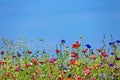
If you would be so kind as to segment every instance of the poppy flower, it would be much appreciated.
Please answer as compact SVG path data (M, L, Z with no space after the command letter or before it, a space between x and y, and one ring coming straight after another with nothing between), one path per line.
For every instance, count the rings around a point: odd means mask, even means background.
M7 73L6 76L10 77L14 77L13 76L11 73Z
M30 61L36 65L38 65L38 59L34 58Z
M86 53L88 49L83 49L82 52L85 53Z
M57 49L56 52L56 53L60 53L62 51Z
M39 70L35 70L35 73L38 75L42 74L41 73L41 71Z
M29 64L25 64L26 67L30 67L32 65Z
M4 62L2 61L0 61L0 65L4 65Z
M76 43L72 45L72 48L79 48L81 44L79 44L79 41L76 41Z
M97 69L98 69L99 65L94 65L94 68Z
M71 59L70 62L70 64L72 64L76 65L77 63L78 62L74 59Z
M74 52L73 53L72 51L71 56L78 59L79 58L78 53Z
M68 78L68 80L74 80L72 78Z
M91 47L91 45L90 44L86 44L85 46L90 49Z
M3 51L1 51L1 55L4 55L5 52Z
M91 59L96 60L96 56L94 54L91 58Z
M72 48L79 48L80 46L80 44L74 44L73 43Z
M100 54L104 57L107 57L108 55L104 52Z

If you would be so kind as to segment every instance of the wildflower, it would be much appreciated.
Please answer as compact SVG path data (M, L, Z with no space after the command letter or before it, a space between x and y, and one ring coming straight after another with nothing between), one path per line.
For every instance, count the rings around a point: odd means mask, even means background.
M105 76L106 75L102 74L99 76L103 79L101 80L105 80Z
M32 51L28 51L28 54L32 54Z
M13 55L12 57L15 58L17 57Z
M65 70L71 69L67 66L65 64L64 66L62 63L58 65L63 68Z
M94 68L97 69L98 69L99 65L94 65Z
M91 58L91 59L96 60L96 56L94 54Z
M23 56L19 53L18 52L17 57L20 57Z
M113 67L115 65L113 64L109 64L110 67Z
M63 38L63 40L61 40L61 43L64 44L66 42Z
M76 80L84 80L76 74L72 77Z
M74 80L72 78L68 78L68 80Z
M108 55L104 52L100 54L104 57L107 57Z
M30 61L36 65L38 64L38 60L35 58L34 58Z
M53 63L57 60L57 58L53 58L49 60L46 60L46 62Z
M120 43L120 40L116 40L117 43Z
M82 39L83 38L80 34L79 38Z
M3 51L1 51L1 55L4 55L5 52Z
M112 55L114 55L114 52L109 53Z
M79 48L80 46L79 42L77 40L76 43L72 45L72 48Z
M109 45L113 47L115 46L115 42L110 42Z
M0 66L5 64L4 63L3 61L0 61Z
M90 49L91 47L91 45L87 44L85 46Z
M35 73L38 75L42 74L41 73L41 71L39 70L35 70Z
M10 77L14 76L10 73L7 73L6 76Z
M77 61L73 59L71 59L70 62L70 64L75 64L73 65L77 64Z
M64 80L64 77L61 75L59 75L58 78L58 80Z
M15 69L16 72L17 70L17 72L21 70L22 70L22 69L18 67L18 68Z
M83 49L82 52L85 53L86 53L88 49Z
M91 78L90 80L95 80L95 78Z
M102 49L98 49L99 54L100 53L104 51Z
M57 49L56 52L57 54L61 52L62 51Z
M71 56L78 59L79 58L78 53L74 52L73 53L72 51Z
M120 58L116 56L115 55L115 60L120 60Z
M30 67L32 65L29 64L25 64L26 67Z

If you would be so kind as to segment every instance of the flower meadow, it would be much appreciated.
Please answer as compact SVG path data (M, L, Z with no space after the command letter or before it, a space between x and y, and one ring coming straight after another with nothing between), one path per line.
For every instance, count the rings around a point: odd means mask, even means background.
M70 46L68 46L66 45L67 41L63 39L57 44L54 51L56 56L52 55L51 54L50 56L51 52L44 48L44 43L44 39L38 39L38 42L30 41L26 39L22 38L21 40L21 38L15 41L11 40L7 38L0 38L0 79L3 80L120 80L120 40L113 40L111 37L111 41L107 43L105 43L105 37L103 40L103 46L98 49L94 49L92 48L92 44L88 44L82 43L82 35L81 37L80 35L79 40L77 40ZM34 51L29 44L37 44L32 47L34 47ZM40 49L40 45L41 47L42 45L43 49ZM38 44L41 43L41 45ZM105 46L107 45L108 47Z

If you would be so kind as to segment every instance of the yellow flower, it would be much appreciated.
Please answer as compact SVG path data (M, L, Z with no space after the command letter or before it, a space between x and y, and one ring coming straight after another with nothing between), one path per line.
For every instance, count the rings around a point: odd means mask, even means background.
M78 36L80 37L80 39L84 38L81 36L83 35Z

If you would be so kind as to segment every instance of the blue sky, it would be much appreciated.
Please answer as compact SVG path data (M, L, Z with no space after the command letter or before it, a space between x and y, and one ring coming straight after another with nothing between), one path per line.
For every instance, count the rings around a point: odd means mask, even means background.
M27 36L32 39L44 38L46 42L49 46L54 46L57 42L58 44L61 39L65 39L68 45L74 43L75 40L79 39L79 35L82 35L85 43L89 43L94 47L100 47L102 42L103 36L105 33L109 42L111 33L115 39L120 39L120 0L0 0L0 36L3 37L7 37L13 39L14 39L19 36Z

